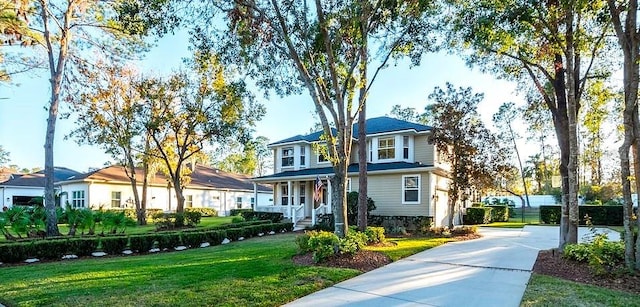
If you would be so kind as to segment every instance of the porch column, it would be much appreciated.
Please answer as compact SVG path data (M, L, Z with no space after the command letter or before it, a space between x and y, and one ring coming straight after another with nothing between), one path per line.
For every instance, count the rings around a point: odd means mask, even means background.
M254 181L253 184L254 192L253 190L254 198L254 204L252 204L253 207L251 208L255 211L257 211L258 203L257 184L256 181L255 183Z
M332 199L331 184L329 177L326 177L327 185L327 200L328 204L324 204L330 208L330 212L333 213Z
M291 196L292 188L292 183L289 179L287 182L288 189L287 190L287 200L289 216L291 219L292 215L292 194Z

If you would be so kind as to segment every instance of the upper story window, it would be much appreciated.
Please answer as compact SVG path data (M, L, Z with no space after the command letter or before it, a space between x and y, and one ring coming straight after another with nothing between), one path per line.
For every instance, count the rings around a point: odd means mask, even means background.
M386 159L394 159L395 157L395 139L392 137L388 138L380 138L378 141L378 158L379 160Z
M300 149L300 164L301 166L305 166L306 164L306 151L305 146L301 146Z
M403 136L403 159L409 159L409 136Z
M294 166L294 151L293 147L287 147L282 149L282 167L289 167Z
M402 204L420 204L420 175L405 175L401 177L403 181L402 184L402 191L403 189L402 198Z

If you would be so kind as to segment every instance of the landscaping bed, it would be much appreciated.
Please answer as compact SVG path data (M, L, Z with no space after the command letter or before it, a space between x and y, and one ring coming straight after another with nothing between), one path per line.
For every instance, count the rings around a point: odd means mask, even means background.
M551 250L544 250L539 252L536 262L533 269L534 273L556 277L572 281L596 286L610 289L628 292L640 295L640 275L636 274L624 274L621 267L615 268L611 268L611 274L598 275L594 274L587 263L579 262L563 258L559 252Z

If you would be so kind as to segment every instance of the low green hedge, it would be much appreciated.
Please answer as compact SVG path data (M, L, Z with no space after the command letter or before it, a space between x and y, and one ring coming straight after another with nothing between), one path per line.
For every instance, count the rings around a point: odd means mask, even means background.
M491 219L490 217L491 222L508 222L509 218L509 207L505 205L487 205L486 208L491 208Z
M115 213L124 212L126 217L135 220L137 220L136 209L128 208L124 209L107 209L103 211L107 212L111 212ZM164 211L161 209L146 209L146 218L147 222L151 222L153 220L153 216L158 213L162 213Z
M82 257L90 255L101 247L102 251L111 254L119 254L127 248L139 253L145 253L154 247L171 249L181 245L193 247L199 247L201 243L207 242L212 245L218 245L226 238L236 240L240 237L250 238L261 233L266 234L271 231L278 233L284 231L293 231L293 223L274 223L259 221L259 223L253 222L253 225L238 225L234 228L222 229L213 229L190 232L164 232L124 236L97 237L85 238L71 238L48 240L36 240L28 242L13 242L0 245L0 262L7 263L20 262L32 257L44 260L59 260L63 255L72 254Z
M283 213L277 212L269 212L249 211L243 211L245 212L241 212L241 216L246 220L248 221L255 220L270 220L274 223L280 223L283 219Z
M230 214L231 216L240 215L244 212L253 212L253 209L230 209Z
M579 215L580 219L579 222L581 226L586 224L585 215L589 216L593 225L598 225L619 226L623 225L623 206L616 205L610 206L606 205L600 206L594 206L584 205L579 207ZM557 205L547 205L543 206L540 206L540 222L546 224L559 224L561 219L561 206Z
M472 207L466 209L466 214L464 217L464 224L470 225L483 224L487 224L491 222L491 214L492 208L488 207Z

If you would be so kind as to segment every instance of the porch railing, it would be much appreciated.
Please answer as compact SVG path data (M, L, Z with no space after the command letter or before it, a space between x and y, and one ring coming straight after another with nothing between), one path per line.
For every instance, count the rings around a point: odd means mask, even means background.
M304 219L304 204L300 204L299 206L292 206L291 209L291 220L295 227L298 221Z
M256 207L256 211L269 212L275 212L282 213L285 218L290 218L290 206L270 205L268 206L260 206Z
M323 203L322 203L317 207L319 208L313 208L312 211L312 225L316 225L317 223L317 218L319 214L326 214L326 211L328 207Z

